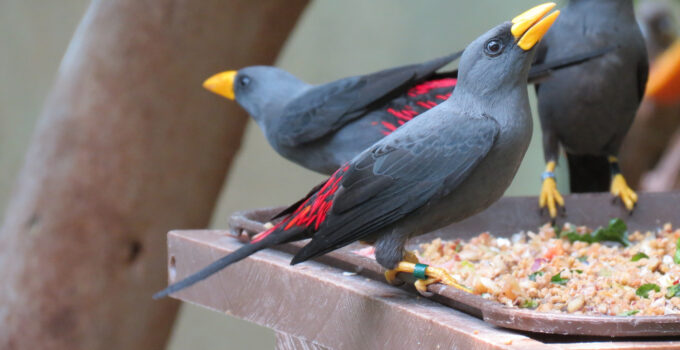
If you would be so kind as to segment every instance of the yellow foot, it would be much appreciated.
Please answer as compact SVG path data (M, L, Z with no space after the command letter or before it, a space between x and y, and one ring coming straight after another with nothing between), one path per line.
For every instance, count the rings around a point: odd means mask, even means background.
M621 199L628 211L632 211L637 203L638 197L636 193L628 186L626 181L622 174L616 174L612 179L611 186L610 190L611 194Z
M447 272L444 269L433 267L423 264L401 261L395 269L386 271L385 273L385 277L389 283L393 284L396 278L397 273L401 272L413 274L418 279L414 284L417 290L422 294L426 296L431 295L427 290L427 286L437 282L452 286L465 292L472 293L470 289L460 284Z
M557 210L558 206L564 207L564 202L563 198L557 189L556 181L555 181L554 177L544 176L541 192L539 198L539 206L542 211L547 205L550 216L553 220L557 215Z

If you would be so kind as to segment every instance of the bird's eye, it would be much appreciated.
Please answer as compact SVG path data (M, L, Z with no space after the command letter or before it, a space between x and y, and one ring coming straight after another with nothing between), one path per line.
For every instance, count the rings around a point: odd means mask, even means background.
M248 86L251 80L248 76L240 76L238 82L239 80L239 85L242 87Z
M499 55L502 51L503 49L503 45L501 41L496 39L491 39L493 40L488 41L485 46L485 53L490 56L495 56Z

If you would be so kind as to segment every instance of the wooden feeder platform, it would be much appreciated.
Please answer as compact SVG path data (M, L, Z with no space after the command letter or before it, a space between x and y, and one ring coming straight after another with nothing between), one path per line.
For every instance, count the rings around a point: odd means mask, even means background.
M459 291L436 284L429 288L435 294L431 300L420 296L410 285L395 288L381 280L382 269L372 260L356 255L349 257L350 246L313 261L294 266L289 265L292 255L301 245L293 244L276 249L264 250L173 296L178 299L231 315L273 329L276 333L277 349L449 349L453 348L470 349L680 349L680 316L658 316L658 322L650 322L642 317L618 317L604 316L573 318L568 315L534 319L529 316L542 313L516 309L517 315L498 306L494 309L456 295ZM259 218L268 216L274 209L237 213L232 217L232 231L207 230L171 231L168 236L170 281L177 281L238 248L243 244L236 235L257 232L262 227ZM536 213L536 198L505 198L477 216L416 239L414 245L455 230L458 238L466 238L487 230L497 236L537 228L543 220ZM651 229L669 221L677 224L679 193L642 195L640 210L625 219L631 229ZM606 195L566 196L570 216L563 220L595 227L624 212Z

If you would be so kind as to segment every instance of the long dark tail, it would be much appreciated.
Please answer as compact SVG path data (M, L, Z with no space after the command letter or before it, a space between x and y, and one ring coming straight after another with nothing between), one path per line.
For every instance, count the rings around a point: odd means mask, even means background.
M600 192L604 192L609 190L610 182L610 169L608 160L606 156L579 155L567 154L567 158L569 166L570 184L571 193Z
M214 262L195 273L169 286L165 289L153 295L153 299L159 299L191 286L198 282L203 280L216 273L228 266L245 258L261 250L283 243L305 238L306 237L296 237L303 233L294 228L287 231L283 231L275 227L269 233L266 237L258 241L246 245Z

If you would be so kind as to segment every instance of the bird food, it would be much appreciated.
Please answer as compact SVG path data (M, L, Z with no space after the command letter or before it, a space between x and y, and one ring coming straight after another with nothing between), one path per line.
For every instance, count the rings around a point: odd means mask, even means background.
M614 218L607 227L595 230L566 224L560 228L545 225L536 232L517 233L509 238L497 238L486 232L464 242L460 240L448 241L437 239L421 245L417 254L421 261L450 271L451 275L483 298L496 301L511 307L530 309L543 312L620 316L646 316L680 314L680 229L673 229L670 223L655 231L627 233L625 222Z

